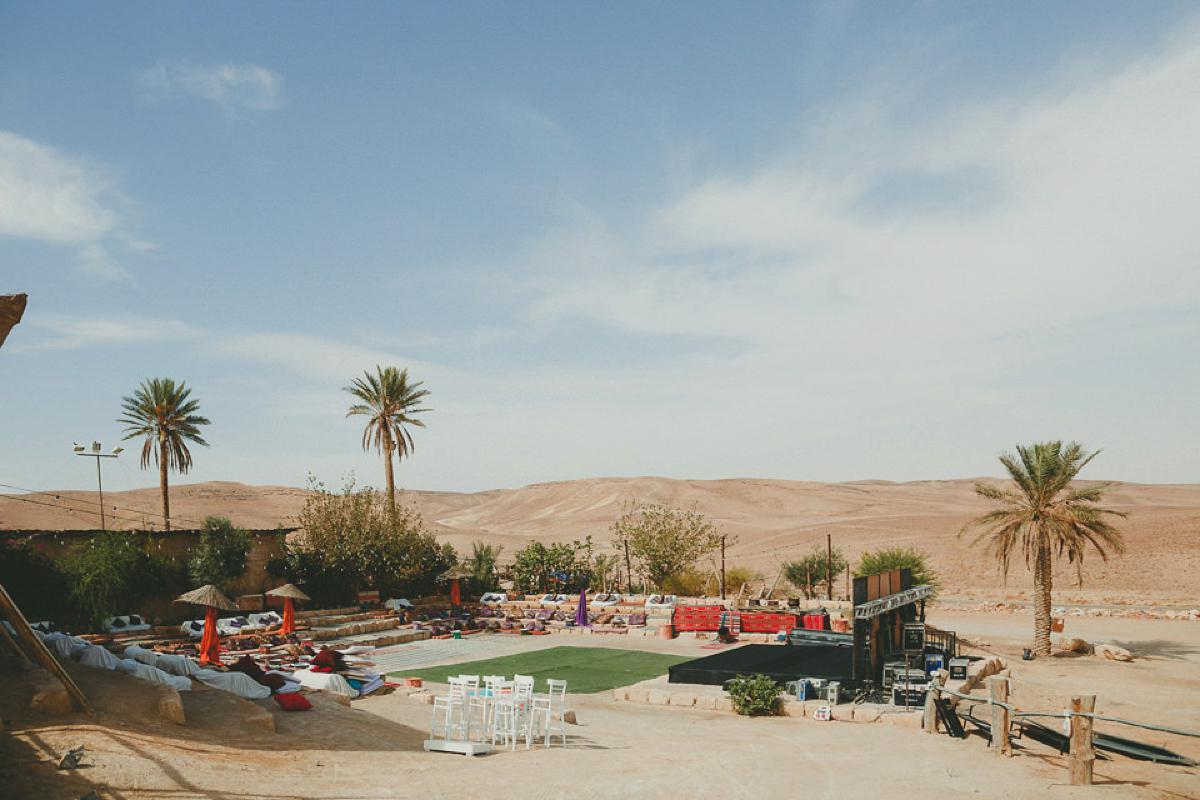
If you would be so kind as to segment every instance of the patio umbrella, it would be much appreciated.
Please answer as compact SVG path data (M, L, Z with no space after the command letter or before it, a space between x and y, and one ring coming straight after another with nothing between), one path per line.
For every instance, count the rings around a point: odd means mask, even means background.
M204 630L199 649L199 659L201 663L219 664L220 639L217 630L217 610L237 610L237 606L224 595L214 585L210 584L184 594L177 598L174 602L184 602L206 606Z
M452 605L457 606L461 605L461 591L459 582L461 579L473 577L473 572L462 565L457 565L438 576L438 580L447 580L451 581L450 594L450 598Z
M588 616L586 588L581 589L579 601L576 613L576 626L589 626Z
M283 619L280 633L285 634L295 632L295 618L294 601L299 600L306 601L311 599L293 584L289 583L265 593L270 596L282 597L284 601Z

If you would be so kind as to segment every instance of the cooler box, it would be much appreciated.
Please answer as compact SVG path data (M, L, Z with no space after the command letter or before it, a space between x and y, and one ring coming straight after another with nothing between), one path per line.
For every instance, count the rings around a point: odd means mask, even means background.
M907 687L901 684L894 684L892 689L893 693L893 704L897 706L910 707L923 707L926 698L927 690L927 685L923 684L919 685L910 685Z
M925 667L925 672L931 676L940 669L946 669L946 658L944 654L940 653L928 653L924 655Z

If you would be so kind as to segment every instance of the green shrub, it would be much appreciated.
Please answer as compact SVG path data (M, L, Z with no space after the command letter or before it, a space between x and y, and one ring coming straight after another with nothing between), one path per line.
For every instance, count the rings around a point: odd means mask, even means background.
M911 548L895 548L879 550L863 554L859 563L854 572L856 578L904 568L911 569L913 587L928 584L935 587L934 598L941 583L937 575L926 563L927 554Z
M197 586L212 584L225 593L246 571L247 557L252 545L251 536L246 530L234 527L228 518L209 515L203 520L199 535L199 540L190 557L188 567L191 578Z
M740 714L750 716L773 715L779 713L781 704L779 696L783 688L768 676L759 674L751 676L738 675L725 684L735 711Z

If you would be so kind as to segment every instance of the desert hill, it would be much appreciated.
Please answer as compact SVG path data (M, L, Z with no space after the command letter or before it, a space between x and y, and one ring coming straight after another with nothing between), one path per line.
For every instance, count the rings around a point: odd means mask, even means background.
M772 583L781 564L825 544L827 534L854 561L863 551L886 547L913 547L928 552L951 597L958 599L1029 599L1031 580L1023 564L1014 563L1006 583L984 548L957 534L966 521L988 509L990 504L973 494L974 480L824 483L755 479L695 481L645 477L584 479L469 494L419 491L402 492L402 501L416 505L430 530L465 554L475 540L502 546L502 561L534 539L554 543L592 536L600 552L611 552L609 526L629 502L660 503L696 508L736 542L727 549L727 565L752 567ZM1056 575L1056 600L1063 602L1195 605L1198 597L1194 576L1200 568L1200 485L1152 485L1119 483L1108 496L1105 506L1130 514L1120 525L1129 551L1105 562L1094 553L1087 555L1083 590L1076 589L1074 568L1063 563ZM175 486L170 490L174 526L191 527L209 513L226 516L242 527L262 528L293 526L309 492L304 489L213 482ZM35 495L0 495L0 529L50 530L99 528L95 492L61 492ZM141 527L156 522L160 513L158 488L104 494L109 526Z

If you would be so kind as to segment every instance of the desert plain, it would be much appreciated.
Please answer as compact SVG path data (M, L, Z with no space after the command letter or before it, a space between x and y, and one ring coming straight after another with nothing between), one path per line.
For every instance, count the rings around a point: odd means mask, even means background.
M211 690L182 693L188 722L180 727L157 719L146 696L126 691L120 676L72 665L72 674L97 705L98 716L49 717L28 711L20 674L6 674L0 698L0 797L78 797L94 790L99 798L210 798L225 800L284 798L748 798L960 795L986 797L1200 797L1200 769L1115 759L1096 763L1095 786L1068 786L1064 757L1034 742L1017 741L1013 758L996 756L977 735L963 741L916 731L904 715L886 714L880 720L818 722L809 717L746 718L723 712L618 700L610 693L569 697L578 722L568 728L568 748L520 748L472 758L423 751L430 706L401 692L363 698L348 707L319 696L314 711L291 715ZM607 540L608 527L626 502L660 502L696 508L735 539L726 556L730 566L751 566L771 582L781 562L799 557L830 537L852 560L864 550L909 545L927 553L945 588L928 621L959 633L977 653L1003 657L1012 679L1012 702L1022 711L1058 712L1074 694L1096 694L1098 713L1181 731L1200 732L1200 621L1186 612L1200 607L1194 576L1200 564L1200 486L1115 485L1105 505L1130 515L1120 522L1128 552L1105 561L1089 553L1081 589L1067 564L1056 573L1055 601L1066 617L1066 634L1126 648L1134 658L1129 663L1069 654L1027 662L1019 656L1032 637L1031 578L1019 562L1004 579L991 557L958 531L989 506L973 494L974 481L805 483L765 480L685 481L641 478L570 481L473 494L406 492L437 536L468 553L473 540L501 545L508 555L531 541ZM173 487L172 510L181 519L220 514L247 528L290 525L304 502L304 490L211 483ZM688 636L554 636L514 638L515 649L567 644L640 649L700 657L706 640ZM0 500L0 522L5 529L78 528L68 513L10 497ZM1098 728L1200 757L1200 738L1098 722ZM157 488L113 494L110 502L132 521L155 517ZM53 766L67 747L86 746L85 768L59 772ZM271 715L274 731L260 724L264 713Z

